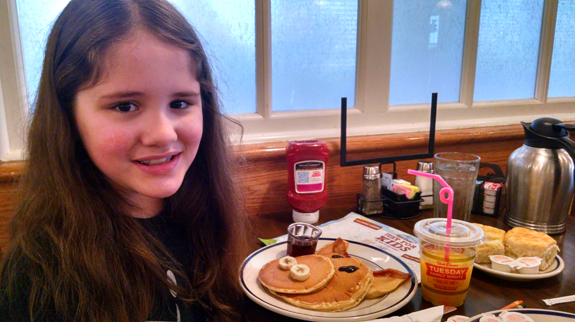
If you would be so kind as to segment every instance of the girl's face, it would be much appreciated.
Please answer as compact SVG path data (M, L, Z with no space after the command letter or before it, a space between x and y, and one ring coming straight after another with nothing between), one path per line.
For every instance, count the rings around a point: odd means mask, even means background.
M107 50L104 57L102 78L96 85L77 92L75 104L75 117L82 141L92 161L118 190L143 211L133 215L137 217L147 217L157 215L163 207L162 199L173 195L180 187L187 171L197 154L203 130L202 101L200 95L200 85L195 76L194 67L187 52L143 31L137 31L125 40L120 41Z

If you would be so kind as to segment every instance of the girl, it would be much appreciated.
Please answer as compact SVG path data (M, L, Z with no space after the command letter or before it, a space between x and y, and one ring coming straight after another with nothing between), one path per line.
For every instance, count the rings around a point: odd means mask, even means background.
M12 224L12 239L1 266L0 293L0 316L10 321L235 321L240 320L241 292L238 280L238 267L246 253L246 220L236 204L238 196L233 186L224 130L225 117L220 112L209 64L196 33L177 10L164 0L72 0L57 19L48 40L36 106L28 137L28 165L22 179L21 196Z

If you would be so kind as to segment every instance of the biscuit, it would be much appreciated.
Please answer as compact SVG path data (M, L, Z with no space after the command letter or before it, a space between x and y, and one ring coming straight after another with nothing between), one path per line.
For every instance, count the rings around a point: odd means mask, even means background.
M506 232L504 237L505 255L516 259L520 257L538 257L542 259L540 270L545 270L551 266L559 249L555 240L547 234L526 228L520 227L516 227Z
M505 231L494 227L480 224L476 223L472 223L475 225L483 229L486 239L482 244L477 247L477 251L475 261L477 263L491 263L491 260L489 258L490 255L502 255L505 253L504 240Z

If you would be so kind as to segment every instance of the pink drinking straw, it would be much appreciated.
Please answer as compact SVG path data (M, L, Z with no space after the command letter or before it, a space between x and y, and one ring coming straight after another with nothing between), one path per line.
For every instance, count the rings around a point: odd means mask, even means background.
M407 174L417 175L434 179L438 181L443 187L440 191L439 194L441 202L447 205L447 212L446 235L450 237L451 230L451 226L453 206L454 192L452 188L449 185L441 176L434 174L419 171L408 169ZM446 260L448 259L449 247L447 245L445 255Z

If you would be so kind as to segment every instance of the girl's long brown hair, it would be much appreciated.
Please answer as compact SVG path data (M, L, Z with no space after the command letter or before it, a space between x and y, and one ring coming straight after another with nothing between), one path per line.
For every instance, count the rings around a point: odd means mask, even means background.
M234 187L231 158L224 129L227 118L221 114L208 60L194 30L180 13L165 0L72 0L57 19L49 36L35 109L29 131L27 168L21 180L20 200L12 224L12 239L1 266L1 288L9 294L17 294L25 286L29 292L28 311L31 317L38 317L55 307L54 318L67 321L144 321L150 313L157 294L170 288L176 290L181 298L190 302L196 301L208 310L215 321L238 321L242 296L238 278L238 268L246 253L246 216L238 205L239 195ZM87 156L74 121L74 100L77 92L96 83L102 75L102 57L108 48L138 29L150 32L168 43L188 51L201 87L204 129L198 153L178 192L166 200L166 211L189 230L192 259L192 267L179 267L171 263L170 258L163 246L129 215L136 205L129 205L111 186ZM171 285L166 278L166 269L174 270L185 285ZM26 285L18 284L23 280L28 281Z

